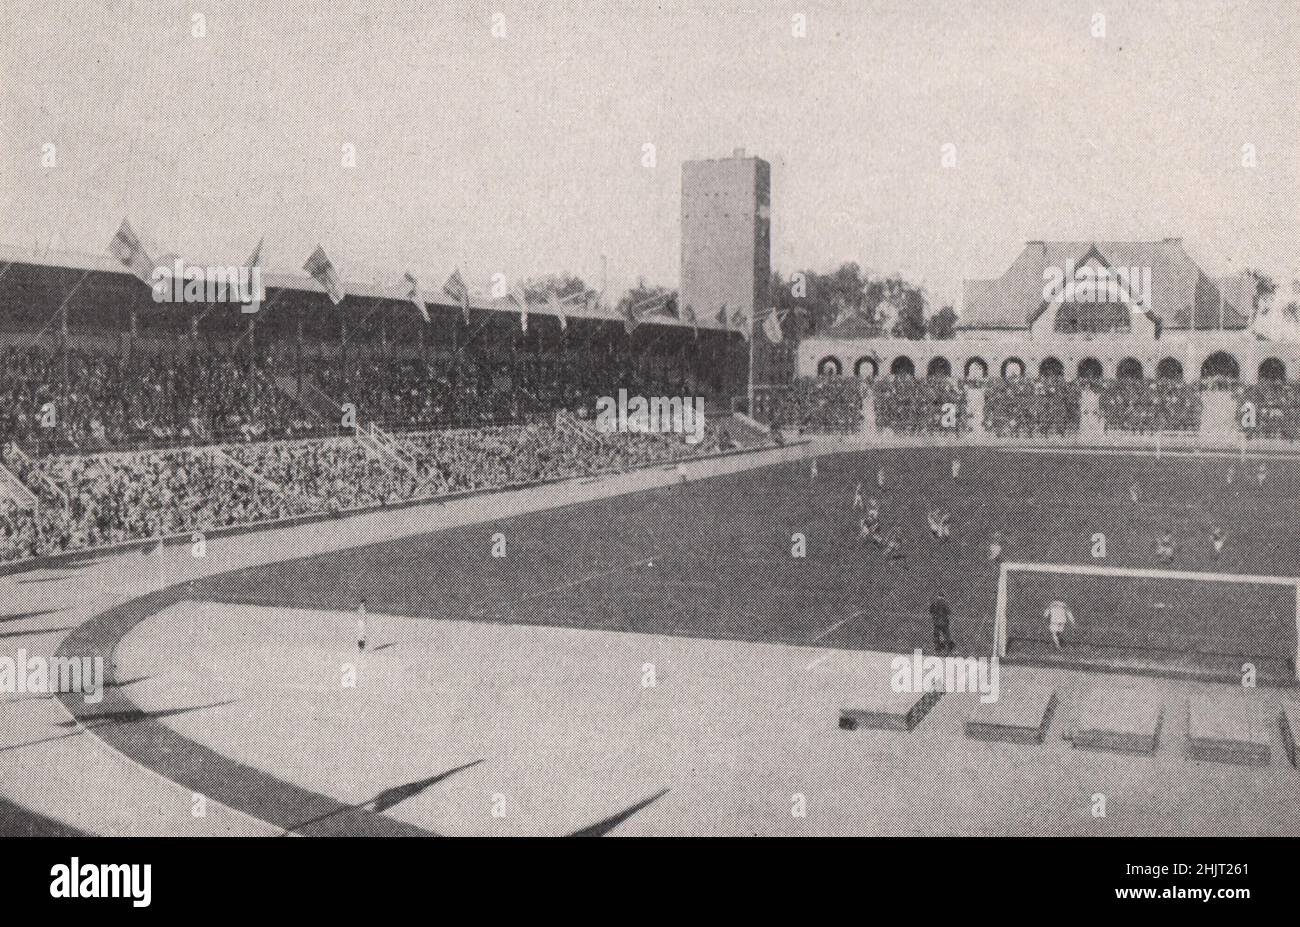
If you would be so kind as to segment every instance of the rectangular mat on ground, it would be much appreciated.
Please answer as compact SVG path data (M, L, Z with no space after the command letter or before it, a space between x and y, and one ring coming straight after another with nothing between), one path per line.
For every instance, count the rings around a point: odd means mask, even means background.
M1044 740L1057 704L1055 685L1021 678L1013 682L1005 677L998 701L987 704L977 701L972 715L965 724L966 736L985 741L1041 744Z
M1268 765L1271 757L1268 732L1257 705L1243 689L1218 691L1192 694L1188 703L1188 755L1190 759L1253 765Z
M1292 765L1300 768L1300 758L1297 754L1297 741L1300 737L1300 706L1283 698L1279 714L1279 720L1283 741L1287 756Z
M839 726L846 730L854 730L860 727L888 730L910 731L915 728L939 699L943 692L937 691L927 692L895 691L888 674L876 673L864 678L864 684L856 698L856 706L841 708Z
M1111 685L1101 684L1084 695L1075 726L1068 737L1077 749L1105 750L1121 752L1152 753L1157 747L1163 715L1163 702L1157 691L1149 687L1137 685Z

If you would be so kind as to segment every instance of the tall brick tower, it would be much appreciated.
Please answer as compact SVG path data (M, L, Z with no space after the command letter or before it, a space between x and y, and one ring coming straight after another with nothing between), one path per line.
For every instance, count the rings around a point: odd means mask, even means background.
M770 233L770 164L760 158L746 157L744 149L737 149L730 158L685 161L682 168L682 248L679 305L692 308L702 328L716 328L718 311L724 306L729 320L738 310L750 321L751 337L763 338L753 319L770 307L771 256ZM738 345L728 355L729 379L752 386L755 374L750 361L762 348L756 342L754 351L737 338Z

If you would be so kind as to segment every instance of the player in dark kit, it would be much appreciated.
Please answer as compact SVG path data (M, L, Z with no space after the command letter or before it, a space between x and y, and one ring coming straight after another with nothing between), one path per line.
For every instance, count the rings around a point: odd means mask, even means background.
M932 620L935 651L941 655L951 654L954 649L954 643L950 634L950 610L944 596L941 594L935 598L930 607L930 613Z

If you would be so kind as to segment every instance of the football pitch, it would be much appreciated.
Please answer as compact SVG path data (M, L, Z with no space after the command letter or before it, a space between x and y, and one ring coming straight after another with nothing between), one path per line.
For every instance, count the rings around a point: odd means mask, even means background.
M933 646L928 605L941 592L953 609L952 635L961 654L991 653L999 569L989 558L989 540L1000 532L1006 561L1164 569L1155 545L1167 531L1176 543L1171 569L1236 574L1300 576L1300 543L1293 512L1300 485L1300 462L1270 459L1262 486L1257 481L1258 461L1219 457L1060 454L932 449L891 449L823 456L814 480L806 463L792 463L238 571L194 583L189 597L240 604L348 611L364 599L370 612L408 617L499 622L898 652ZM1047 636L1041 613L1049 598L1066 597L1079 622L1069 633L1079 645L1263 657L1283 661L1295 651L1295 595L1289 588L1185 583L1164 580L1067 582L1030 575L1019 579L1008 617L1010 633L1040 640ZM865 497L877 497L884 532L899 531L902 557L887 560L879 546L861 540L852 496L859 481ZM928 530L927 515L934 507L951 513L952 539L940 542ZM1210 542L1216 526L1228 536L1221 553ZM1099 533L1105 540L1105 557L1094 557ZM961 461L959 479L952 476L953 457Z

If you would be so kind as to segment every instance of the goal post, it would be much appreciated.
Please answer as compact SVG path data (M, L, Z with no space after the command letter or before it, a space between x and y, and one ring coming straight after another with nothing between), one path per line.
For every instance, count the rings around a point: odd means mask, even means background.
M1300 577L1268 576L1151 568L1118 567L1081 564L1007 562L1000 565L994 627L994 648L1000 659L1008 657L1008 647L1022 623L1046 630L1043 612L1053 598L1061 598L1082 621L1104 626L1095 635L1120 648L1128 645L1193 651L1199 649L1222 655L1272 657L1289 659L1293 673L1300 673ZM1010 602L1018 594L1017 585L1037 586L1018 595L1045 601ZM1276 650L1278 634L1290 638L1289 645Z

